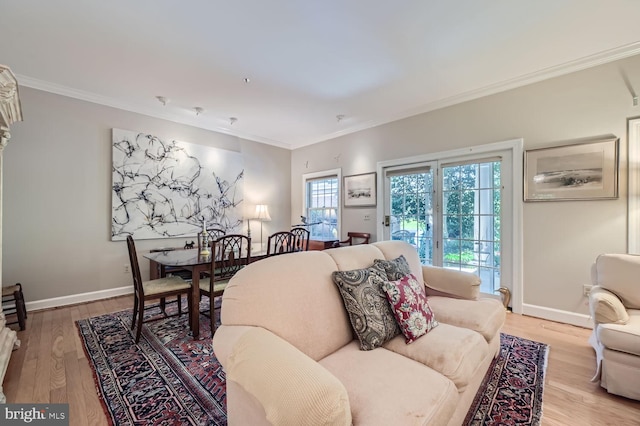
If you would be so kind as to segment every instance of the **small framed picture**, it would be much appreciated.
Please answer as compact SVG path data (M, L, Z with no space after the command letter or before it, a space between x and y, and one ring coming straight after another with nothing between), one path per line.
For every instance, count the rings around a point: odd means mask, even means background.
M344 198L344 207L367 207L376 206L376 172L356 175L346 176L343 178L344 182L343 188Z
M588 142L525 151L524 178L524 201L556 201L613 199L618 197L618 139L612 135L610 138L600 139Z

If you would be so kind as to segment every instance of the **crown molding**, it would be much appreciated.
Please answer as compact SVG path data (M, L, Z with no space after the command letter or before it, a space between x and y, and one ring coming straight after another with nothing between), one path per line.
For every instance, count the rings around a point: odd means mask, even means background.
M186 125L229 135L248 140L275 146L291 150L292 146L289 144L263 137L241 132L224 127L216 126L212 126L197 120L185 118L169 112L162 113L147 107L127 103L116 99L77 89L33 78L23 75L16 75L19 85L60 95L80 100L144 115Z
M351 127L317 138L293 142L291 144L294 148L299 148L364 130L392 122L476 99L535 83L619 60L636 55L640 53L640 42L635 42L630 44L605 51L559 65L542 69L534 72L486 86L475 90L465 92L398 113L367 121Z
M339 131L312 138L287 142L278 141L260 136L244 133L224 127L209 125L200 121L191 120L169 113L159 113L151 108L126 103L119 100L21 75L16 75L19 84L28 87L60 95L174 122L225 134L290 150L300 148L385 124L494 94L608 63L636 55L640 53L640 42L635 42L630 44L601 52L556 66L546 68L517 77L442 99L414 108L397 113L383 116L363 122Z

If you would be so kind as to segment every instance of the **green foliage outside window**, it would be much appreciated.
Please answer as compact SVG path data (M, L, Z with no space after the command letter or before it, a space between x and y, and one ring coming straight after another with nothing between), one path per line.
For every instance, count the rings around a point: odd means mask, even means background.
M486 266L500 267L500 247L501 187L500 162L480 163L443 167L442 229L444 262L461 265L476 264L482 259ZM432 204L433 174L429 172L404 175L396 176L390 179L392 230L399 229L411 231L416 237L410 242L416 245L420 258L424 261L432 259L433 241L431 214L436 210ZM487 229L484 225L479 227L479 222L490 221L493 231L488 235L479 236L480 229ZM475 206L479 199L487 201L493 205L484 205L482 213Z
M473 252L469 251L464 251L460 253L448 253L444 255L444 261L450 263L465 264L469 264L474 260L475 256Z

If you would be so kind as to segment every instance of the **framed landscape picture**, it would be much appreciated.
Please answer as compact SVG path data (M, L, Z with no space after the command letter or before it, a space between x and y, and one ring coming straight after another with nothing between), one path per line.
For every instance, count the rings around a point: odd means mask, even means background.
M524 201L555 201L613 199L618 197L618 139L614 136L599 139L588 142L525 151L524 178Z
M344 177L344 207L363 207L376 206L376 172L354 175Z

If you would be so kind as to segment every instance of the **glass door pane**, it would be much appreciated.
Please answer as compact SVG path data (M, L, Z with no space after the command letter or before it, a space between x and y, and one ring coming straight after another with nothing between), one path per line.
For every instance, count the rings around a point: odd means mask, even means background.
M514 196L513 179L502 180L502 176L514 176L513 152L509 149L497 149L469 155L456 153L436 160L426 156L422 162L419 156L414 163L391 162L382 167L383 181L383 207L384 217L379 228L383 240L396 239L404 240L415 246L423 264L449 268L474 273L481 278L481 291L484 297L500 298L498 290L502 288L513 291L514 279L519 279L518 271L514 271L514 245L521 238L516 229L519 219L512 213L519 213L517 205L520 201Z
M500 288L500 238L501 192L500 161L488 161L479 163L442 166L443 266L477 274L482 279L481 292L493 294Z
M403 240L415 246L417 250L422 264L433 265L433 175L429 167L421 167L422 170L408 169L404 174L401 169L387 174L389 193L389 234L387 238L394 240Z

